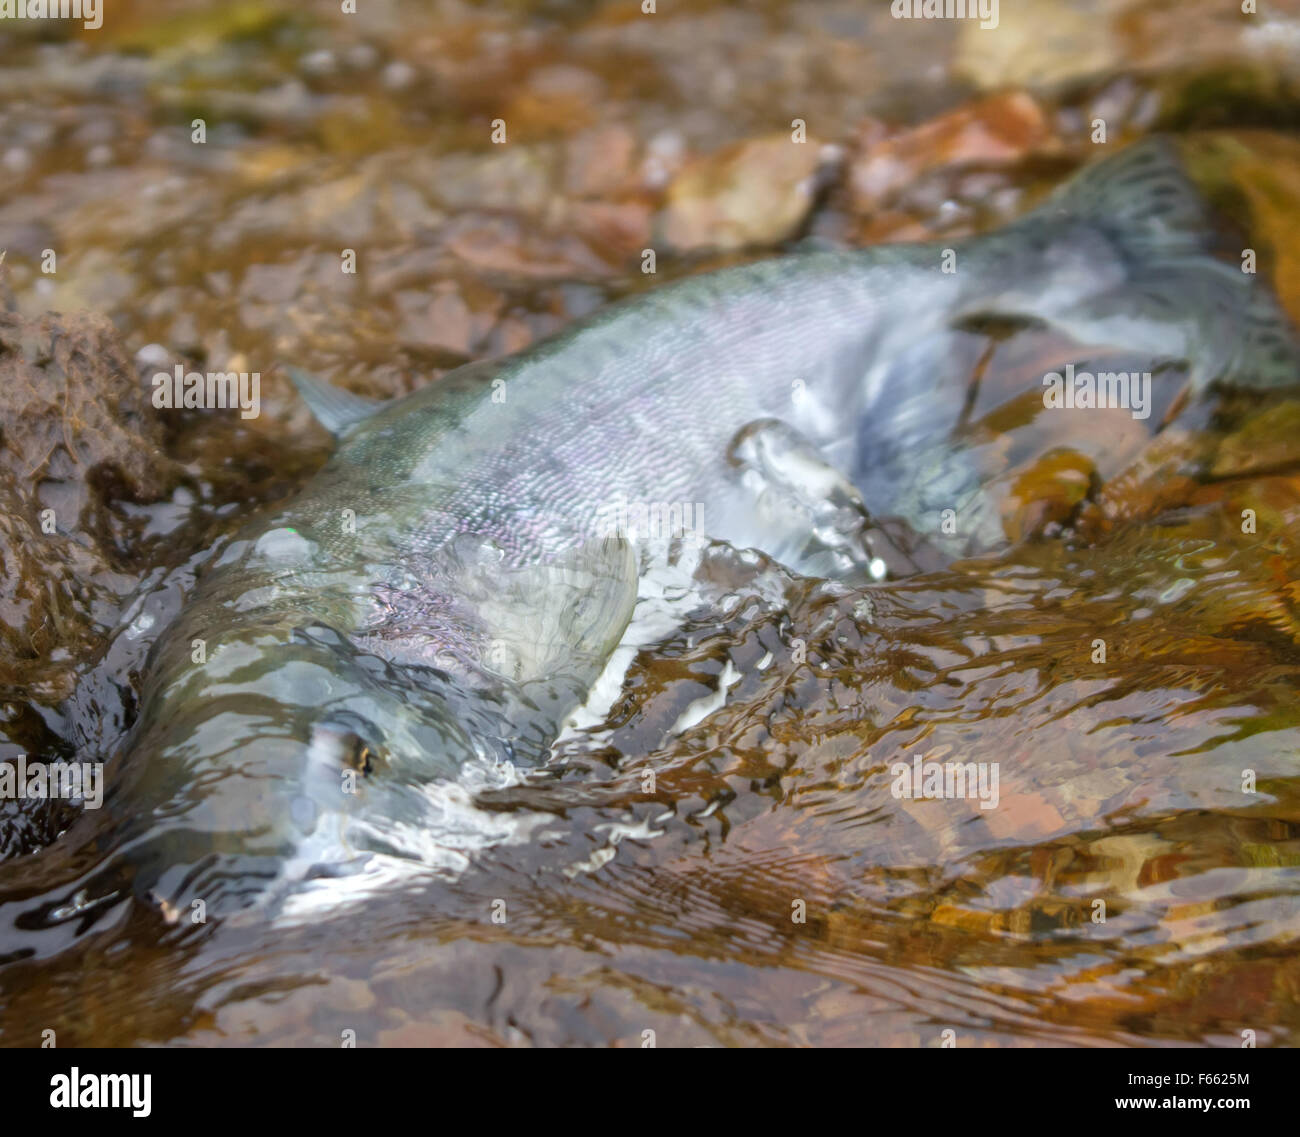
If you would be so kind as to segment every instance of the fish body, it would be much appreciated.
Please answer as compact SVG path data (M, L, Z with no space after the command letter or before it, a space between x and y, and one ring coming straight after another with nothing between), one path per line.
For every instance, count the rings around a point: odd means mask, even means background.
M274 883L345 871L368 851L411 856L430 825L430 789L469 769L506 769L539 761L624 634L646 566L680 536L674 519L689 516L694 536L760 549L797 571L868 579L873 560L853 532L875 503L860 497L875 447L930 444L951 426L963 399L943 355L944 338L964 321L990 315L1041 322L1076 336L1189 363L1194 383L1295 381L1295 343L1266 295L1206 255L1196 234L1206 221L1168 143L1152 140L1101 164L1011 227L955 246L955 261L935 244L799 254L687 279L610 307L548 341L507 359L468 365L401 400L373 408L302 379L302 390L339 441L330 463L292 499L248 524L207 566L184 610L152 652L139 719L109 793L113 845L130 853L140 887L177 904L196 894L221 907L251 904ZM645 533L647 517L671 522Z

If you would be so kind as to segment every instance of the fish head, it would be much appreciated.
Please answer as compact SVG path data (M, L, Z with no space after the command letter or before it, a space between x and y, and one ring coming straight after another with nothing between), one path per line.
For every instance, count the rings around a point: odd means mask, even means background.
M120 820L112 844L132 864L132 889L170 911L183 911L198 898L210 913L266 902L305 881L357 872L375 853L420 858L416 835L436 829L445 808L437 788L454 782L467 766L494 767L499 761L486 718L481 730L449 694L446 674L433 667L400 667L365 652L325 624L295 627L287 637L272 629L227 639L197 667L169 659L155 671L161 682L148 695L116 776L110 766L107 815Z

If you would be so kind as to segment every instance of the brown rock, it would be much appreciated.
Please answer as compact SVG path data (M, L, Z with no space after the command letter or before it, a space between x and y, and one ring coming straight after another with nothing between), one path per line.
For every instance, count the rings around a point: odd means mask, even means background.
M0 607L0 684L67 691L72 679L66 663L52 664L54 658L75 660L91 653L105 630L98 622L116 607L124 579L112 571L116 555L107 504L114 499L155 500L169 492L177 472L162 450L163 430L109 320L81 313L26 320L12 314L0 314Z
M428 348L440 349L468 357L473 353L493 326L504 304L502 294L483 285L470 281L441 280L433 287L431 295L421 291L401 291L395 298L403 317L399 335L402 342Z
M1251 416L1235 431L1221 440L1210 471L1216 478L1264 472L1293 465L1300 457L1300 401L1287 399Z
M812 139L796 144L787 133L746 141L689 163L669 184L663 224L664 237L678 250L731 249L774 243L794 235L812 207L815 191L814 176L823 160L822 147Z
M606 124L580 133L567 141L565 153L565 179L567 192L576 196L601 196L614 193L633 176L637 145L635 135L626 127L616 124Z
M1036 101L1022 91L991 96L891 137L878 138L878 124L872 124L871 137L865 141L863 154L852 163L849 175L851 206L859 212L872 212L886 205L903 189L925 175L946 168L1005 166L1021 161L1032 153L1056 148L1049 122Z
M1069 521L1092 487L1095 477L1095 467L1089 458L1075 450L1055 448L1040 456L1019 473L1002 505L1003 528L1009 540L1018 541L1040 533L1050 524L1063 524Z

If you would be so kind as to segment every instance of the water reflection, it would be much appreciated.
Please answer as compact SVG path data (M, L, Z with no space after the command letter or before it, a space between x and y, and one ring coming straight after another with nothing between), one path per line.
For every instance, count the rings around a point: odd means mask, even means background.
M771 563L715 548L692 599L638 653L614 702L565 735L549 765L514 784L464 784L443 805L480 839L382 877L330 882L273 921L255 913L192 924L189 912L143 902L129 869L104 879L101 845L76 841L77 814L54 802L5 814L0 847L0 1040L9 1045L152 1043L336 1045L347 1029L364 1045L642 1044L650 1030L659 1045L937 1045L947 1029L964 1045L1185 1045L1296 1044L1299 813L1297 675L1300 408L1287 397L1179 406L1184 375L1157 373L1150 418L1106 413L1103 424L1043 413L1038 378L1076 350L1038 330L971 327L915 348L969 383L942 446L918 455L901 436L872 438L873 465L859 472L892 579L862 591L788 577ZM305 60L333 36L271 6L244 6L244 30L208 29L214 63L183 85L176 73L193 31L124 6L112 49L22 44L1 89L49 91L85 121L73 139L45 111L5 122L5 150L29 154L0 210L13 287L25 312L86 305L112 312L133 353L155 344L224 369L237 354L283 357L389 396L467 359L513 350L616 294L647 286L637 267L664 192L688 161L740 141L742 150L672 191L681 256L664 258L663 276L692 270L724 204L691 196L734 167L762 170L764 149L743 147L797 91L825 138L852 138L869 115L920 121L962 98L963 82L1023 81L1016 68L1064 63L948 39L940 26L895 52L861 5L706 7L651 32L598 9L483 12L370 32L374 53ZM302 482L325 448L268 381L266 422L169 421L156 446L176 466L136 471L161 499L107 511L86 653L7 666L1 752L111 756L138 711L143 656L242 514ZM890 144L909 175L883 187L860 165L794 224L770 232L755 220L760 246L803 235L842 242L965 232L1000 219L1080 155L1059 138L1105 103L1121 131L1148 127L1157 93L1177 122L1188 102L1122 75L1045 112L1015 98L973 115L953 137L983 139L975 173L915 136ZM897 798L895 764L923 761L998 763L998 800ZM1258 166L1220 142L1213 169L1249 164L1254 212L1286 197L1288 140L1273 140ZM970 542L941 542L905 520L964 493L981 519ZM474 130L500 112L536 134L507 158L486 150ZM40 287L33 257L56 238L79 266ZM369 248L361 281L338 273L338 247ZM179 124L202 112L220 145L197 148ZM915 79L938 57L952 64L921 88ZM1217 17L1203 4L1184 20L1201 31ZM1005 170L990 138L1026 162ZM699 59L731 58L722 80ZM1079 27L1093 59L1108 48Z

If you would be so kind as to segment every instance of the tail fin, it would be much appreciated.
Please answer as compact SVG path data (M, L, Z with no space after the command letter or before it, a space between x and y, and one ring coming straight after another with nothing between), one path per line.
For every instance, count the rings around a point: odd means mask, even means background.
M1262 279L1210 255L1217 233L1212 211L1188 175L1177 145L1169 138L1154 135L1086 168L1017 224L1076 243L1082 259L1088 259L1097 241L1103 239L1123 278L1087 295L1068 296L1045 285L1029 313L1083 341L1149 352L1154 358L1187 363L1195 390L1216 386L1267 388L1300 385L1300 343L1295 330ZM1080 233L1094 233L1092 244L1080 239Z
M1238 349L1218 383L1224 386L1258 388L1284 388L1300 385L1300 341L1292 324L1266 286L1254 276L1250 276L1253 288L1237 338Z
M1174 141L1164 136L1151 136L1091 165L1059 188L1034 213L1039 216L1087 221L1116 239L1121 247L1136 259L1162 259L1207 252L1212 223L1209 208L1188 176Z

